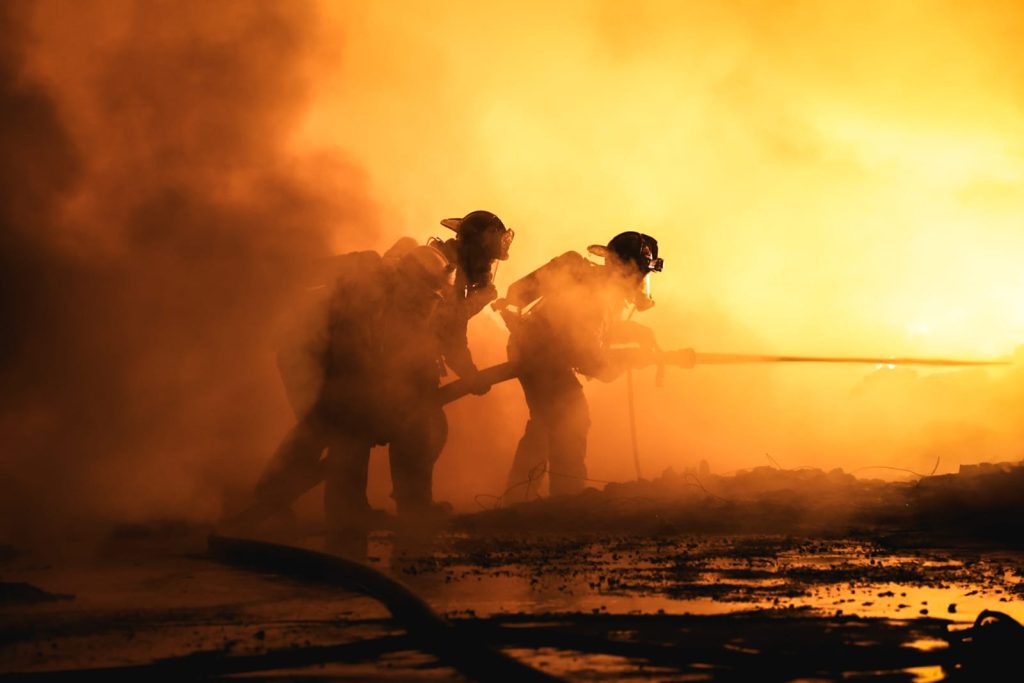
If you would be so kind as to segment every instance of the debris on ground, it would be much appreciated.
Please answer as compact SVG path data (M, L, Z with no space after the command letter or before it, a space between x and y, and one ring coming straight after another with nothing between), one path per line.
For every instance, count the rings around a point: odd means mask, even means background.
M785 469L763 466L726 476L703 472L667 470L657 479L609 484L602 490L590 488L577 496L515 503L514 495L502 499L501 506L455 519L456 529L473 534L539 531L561 533L578 533L597 528L645 535L683 533L724 534L746 533L759 534L850 535L862 530L897 533L927 532L941 539L971 539L1010 545L1024 543L1024 463L1002 463L995 465L964 466L957 474L921 477L909 482L859 478L838 468L828 471L815 468Z

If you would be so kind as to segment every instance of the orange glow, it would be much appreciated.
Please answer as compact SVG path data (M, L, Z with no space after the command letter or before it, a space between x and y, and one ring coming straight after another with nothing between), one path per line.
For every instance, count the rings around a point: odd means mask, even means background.
M1009 355L1024 338L1024 231L1020 227L1024 198L1018 92L1008 87L1021 11L1010 3L982 10L946 3L894 6L890 3L749 3L601 2L504 4L371 2L324 5L325 33L338 35L338 59L319 73L317 94L294 144L303 150L336 144L365 169L384 216L385 236L432 234L440 217L479 207L494 210L518 231L512 257L499 276L500 287L557 254L604 240L621 229L640 228L660 239L667 269L653 280L657 308L642 316L666 347L775 352L985 357ZM920 443L942 417L934 406L904 405L891 395L858 402L849 396L875 369L816 368L699 370L689 375L672 373L660 394L643 379L642 429L663 435L646 447L653 471L706 457L719 468L763 464L765 450L784 457L784 465L900 464L929 470L935 454ZM597 470L608 478L629 476L629 465L613 432L595 437ZM613 416L624 406L623 387L589 385L594 409ZM946 454L949 468L963 458L993 459L1013 454L1009 443L992 451ZM682 419L687 435L665 431Z
M83 8L53 1L32 4L21 76L44 90L77 161L65 191L40 200L48 211L30 238L63 274L66 263L115 275L91 296L99 310L68 304L65 318L38 333L41 340L75 339L89 364L116 368L111 406L131 406L123 425L96 436L96 499L118 511L195 509L216 517L223 488L241 497L290 421L272 359L272 333L306 264L332 251L388 247L398 236L445 236L439 219L487 208L517 232L509 260L497 272L499 290L554 257L635 228L658 238L666 269L651 279L656 308L635 318L653 327L663 348L819 355L986 357L1011 355L1024 340L1024 168L1019 39L1024 13L1017 3L766 2L433 2L425 0L324 1L312 4L193 6L111 2ZM960 463L1019 459L1020 371L938 371L880 367L780 366L670 370L659 390L650 372L634 376L643 472L651 475L708 460L714 472L765 464L855 468L878 465L950 472ZM471 510L477 493L499 494L525 415L521 392L511 383L450 407L450 445L438 468L437 496ZM600 481L632 478L624 382L587 384L593 418L589 472ZM1 416L0 429L28 445L24 455L72 450L46 441L34 426L81 413L78 402L52 402L48 390ZM471 345L481 365L504 361L505 328L487 309L471 325ZM147 500L104 478L110 452ZM389 488L377 457L375 504L386 505ZM95 377L81 372L81 394L91 406ZM38 464L37 487L47 485L47 465ZM178 471L173 486L153 471Z
M680 314L714 309L743 324L771 349L986 355L1007 352L1024 338L1024 279L1018 266L1024 234L1017 226L1024 199L1019 183L1024 169L1015 141L1022 132L1013 95L1001 88L1013 38L1005 29L1007 7L983 13L947 5L891 8L890 3L688 6L677 3L581 3L488 5L377 2L323 6L340 43L337 62L320 75L317 95L297 145L340 145L365 169L396 233L433 231L435 217L478 205L492 207L522 231L506 275L516 277L548 257L629 227L640 227L661 238L669 266L656 286L663 305L656 317L680 320L680 341L699 339L706 331L686 329ZM925 325L929 335L908 333L907 327Z

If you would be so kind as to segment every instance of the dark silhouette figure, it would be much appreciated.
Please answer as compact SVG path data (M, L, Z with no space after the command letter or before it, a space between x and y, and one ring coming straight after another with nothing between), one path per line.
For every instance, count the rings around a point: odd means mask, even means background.
M474 394L488 391L488 383L472 384L478 373L467 344L467 321L497 295L492 281L497 261L506 259L513 235L493 213L476 210L463 218L445 219L442 224L456 232L456 237L445 241L433 238L426 247L404 237L383 254L364 252L333 257L326 268L338 274L321 315L313 317L280 352L277 360L298 423L282 442L257 486L257 501L267 507L284 508L323 474L326 481L325 502L329 548L354 556L365 547L365 531L380 523L383 513L369 508L366 493L370 448L387 443L394 496L402 529L417 534L433 527L450 512L450 505L433 502L432 471L447 439L447 422L437 390L446 365L469 382ZM322 463L319 456L326 448L327 456Z
M373 515L365 496L370 449L376 444L389 444L394 494L400 515L413 520L430 511L430 473L418 455L426 444L440 450L432 441L444 439L443 413L436 396L438 352L434 319L439 304L452 285L455 268L439 250L421 245L400 255L382 258L372 251L341 256L339 275L330 292L325 323L308 336L306 351L319 375L313 400L305 405L296 398L293 403L301 413L297 424L279 446L256 488L257 499L287 505L308 486L309 472L321 467L321 452L328 451L324 466L328 548L356 556L365 550L365 535ZM299 373L285 372L288 354L281 355L285 380ZM293 383L292 397L300 395Z
M518 487L524 486L523 499L534 498L545 474L549 474L550 495L578 494L584 487L587 474L585 460L590 419L587 402L576 373L606 381L616 379L626 368L619 356L610 352L613 345L631 343L650 350L656 347L652 331L625 318L630 309L645 310L654 304L649 295L649 275L663 268L655 238L636 232L621 232L605 246L592 246L590 252L605 258L602 266L575 252L567 252L510 286L507 298L496 302L510 330L509 359L516 364L529 411L529 420L517 448L508 481L510 497L519 498Z
M433 237L428 243L442 251L456 267L455 281L451 293L440 306L436 320L438 334L444 361L460 378L472 378L478 371L468 347L467 326L469 320L497 297L497 289L493 283L498 261L507 260L514 235L495 214L485 211L474 211L461 218L444 219L441 224L456 232L456 237L444 241ZM490 385L480 385L477 393L486 393Z
M493 280L498 260L507 260L509 247L514 235L495 214L485 211L474 211L461 218L447 218L440 223L457 234L449 240L431 239L427 244L443 254L455 267L453 282L445 291L432 320L434 339L428 348L434 354L432 388L435 392L448 367L461 379L468 380L475 394L485 394L491 386L479 376L467 340L467 322L498 295ZM423 420L409 424L409 431L401 429L390 449L390 461L396 501L400 518L434 523L448 514L451 508L447 503L434 503L432 496L432 473L447 438L447 420L440 403L432 397L422 402ZM388 253L400 252L410 238L403 238ZM403 515L403 507L410 508L411 515ZM422 427L430 427L430 432L424 432Z

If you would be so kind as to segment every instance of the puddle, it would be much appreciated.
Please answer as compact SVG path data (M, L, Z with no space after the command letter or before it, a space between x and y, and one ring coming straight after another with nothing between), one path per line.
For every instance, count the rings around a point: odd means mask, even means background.
M890 551L878 544L840 540L818 541L765 537L736 538L574 539L477 539L450 536L429 556L394 562L385 537L377 539L382 564L444 611L474 610L479 614L511 612L534 613L568 611L625 613L716 614L762 609L795 608L812 610L821 615L837 614L900 619L929 616L970 623L982 609L998 609L1024 622L1022 575L1024 558L1019 554L948 551Z
M754 536L707 536L474 537L453 534L441 538L429 552L410 555L396 550L392 536L383 532L371 538L369 563L403 581L435 609L456 621L491 628L510 643L504 648L532 664L571 679L712 680L763 660L779 667L819 650L841 657L829 665L864 673L858 652L888 648L900 655L902 680L943 681L943 668L932 664L948 651L947 631L968 627L983 609L996 609L1024 623L1024 557L1015 552L886 548L881 541ZM13 562L5 567L5 580L30 582L47 590L75 595L75 600L0 610L0 629L10 641L0 645L0 658L11 671L126 664L208 650L253 655L277 648L320 646L401 635L378 602L347 592L306 585L279 577L237 571L193 556L148 556L109 564L41 567ZM393 669L376 671L368 661L326 667L344 677L446 679L444 668L422 668L423 657L406 646L385 656ZM565 635L606 644L584 653ZM512 633L521 632L531 645L521 646ZM805 680L821 679L809 665Z

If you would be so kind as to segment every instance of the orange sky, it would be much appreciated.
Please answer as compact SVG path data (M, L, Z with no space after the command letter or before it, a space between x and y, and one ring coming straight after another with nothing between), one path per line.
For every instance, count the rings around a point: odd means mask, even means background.
M1024 230L1017 224L1024 204L1020 70L1015 44L1022 13L1010 4L970 10L955 3L680 3L676 2L448 3L387 2L325 3L324 33L337 36L336 56L317 77L314 100L296 145L340 145L366 170L373 194L396 233L437 231L436 218L491 207L519 231L514 254L503 274L514 278L554 255L636 227L660 238L668 267L656 285L660 308L654 314L672 343L823 353L840 352L1001 355L1024 340Z

